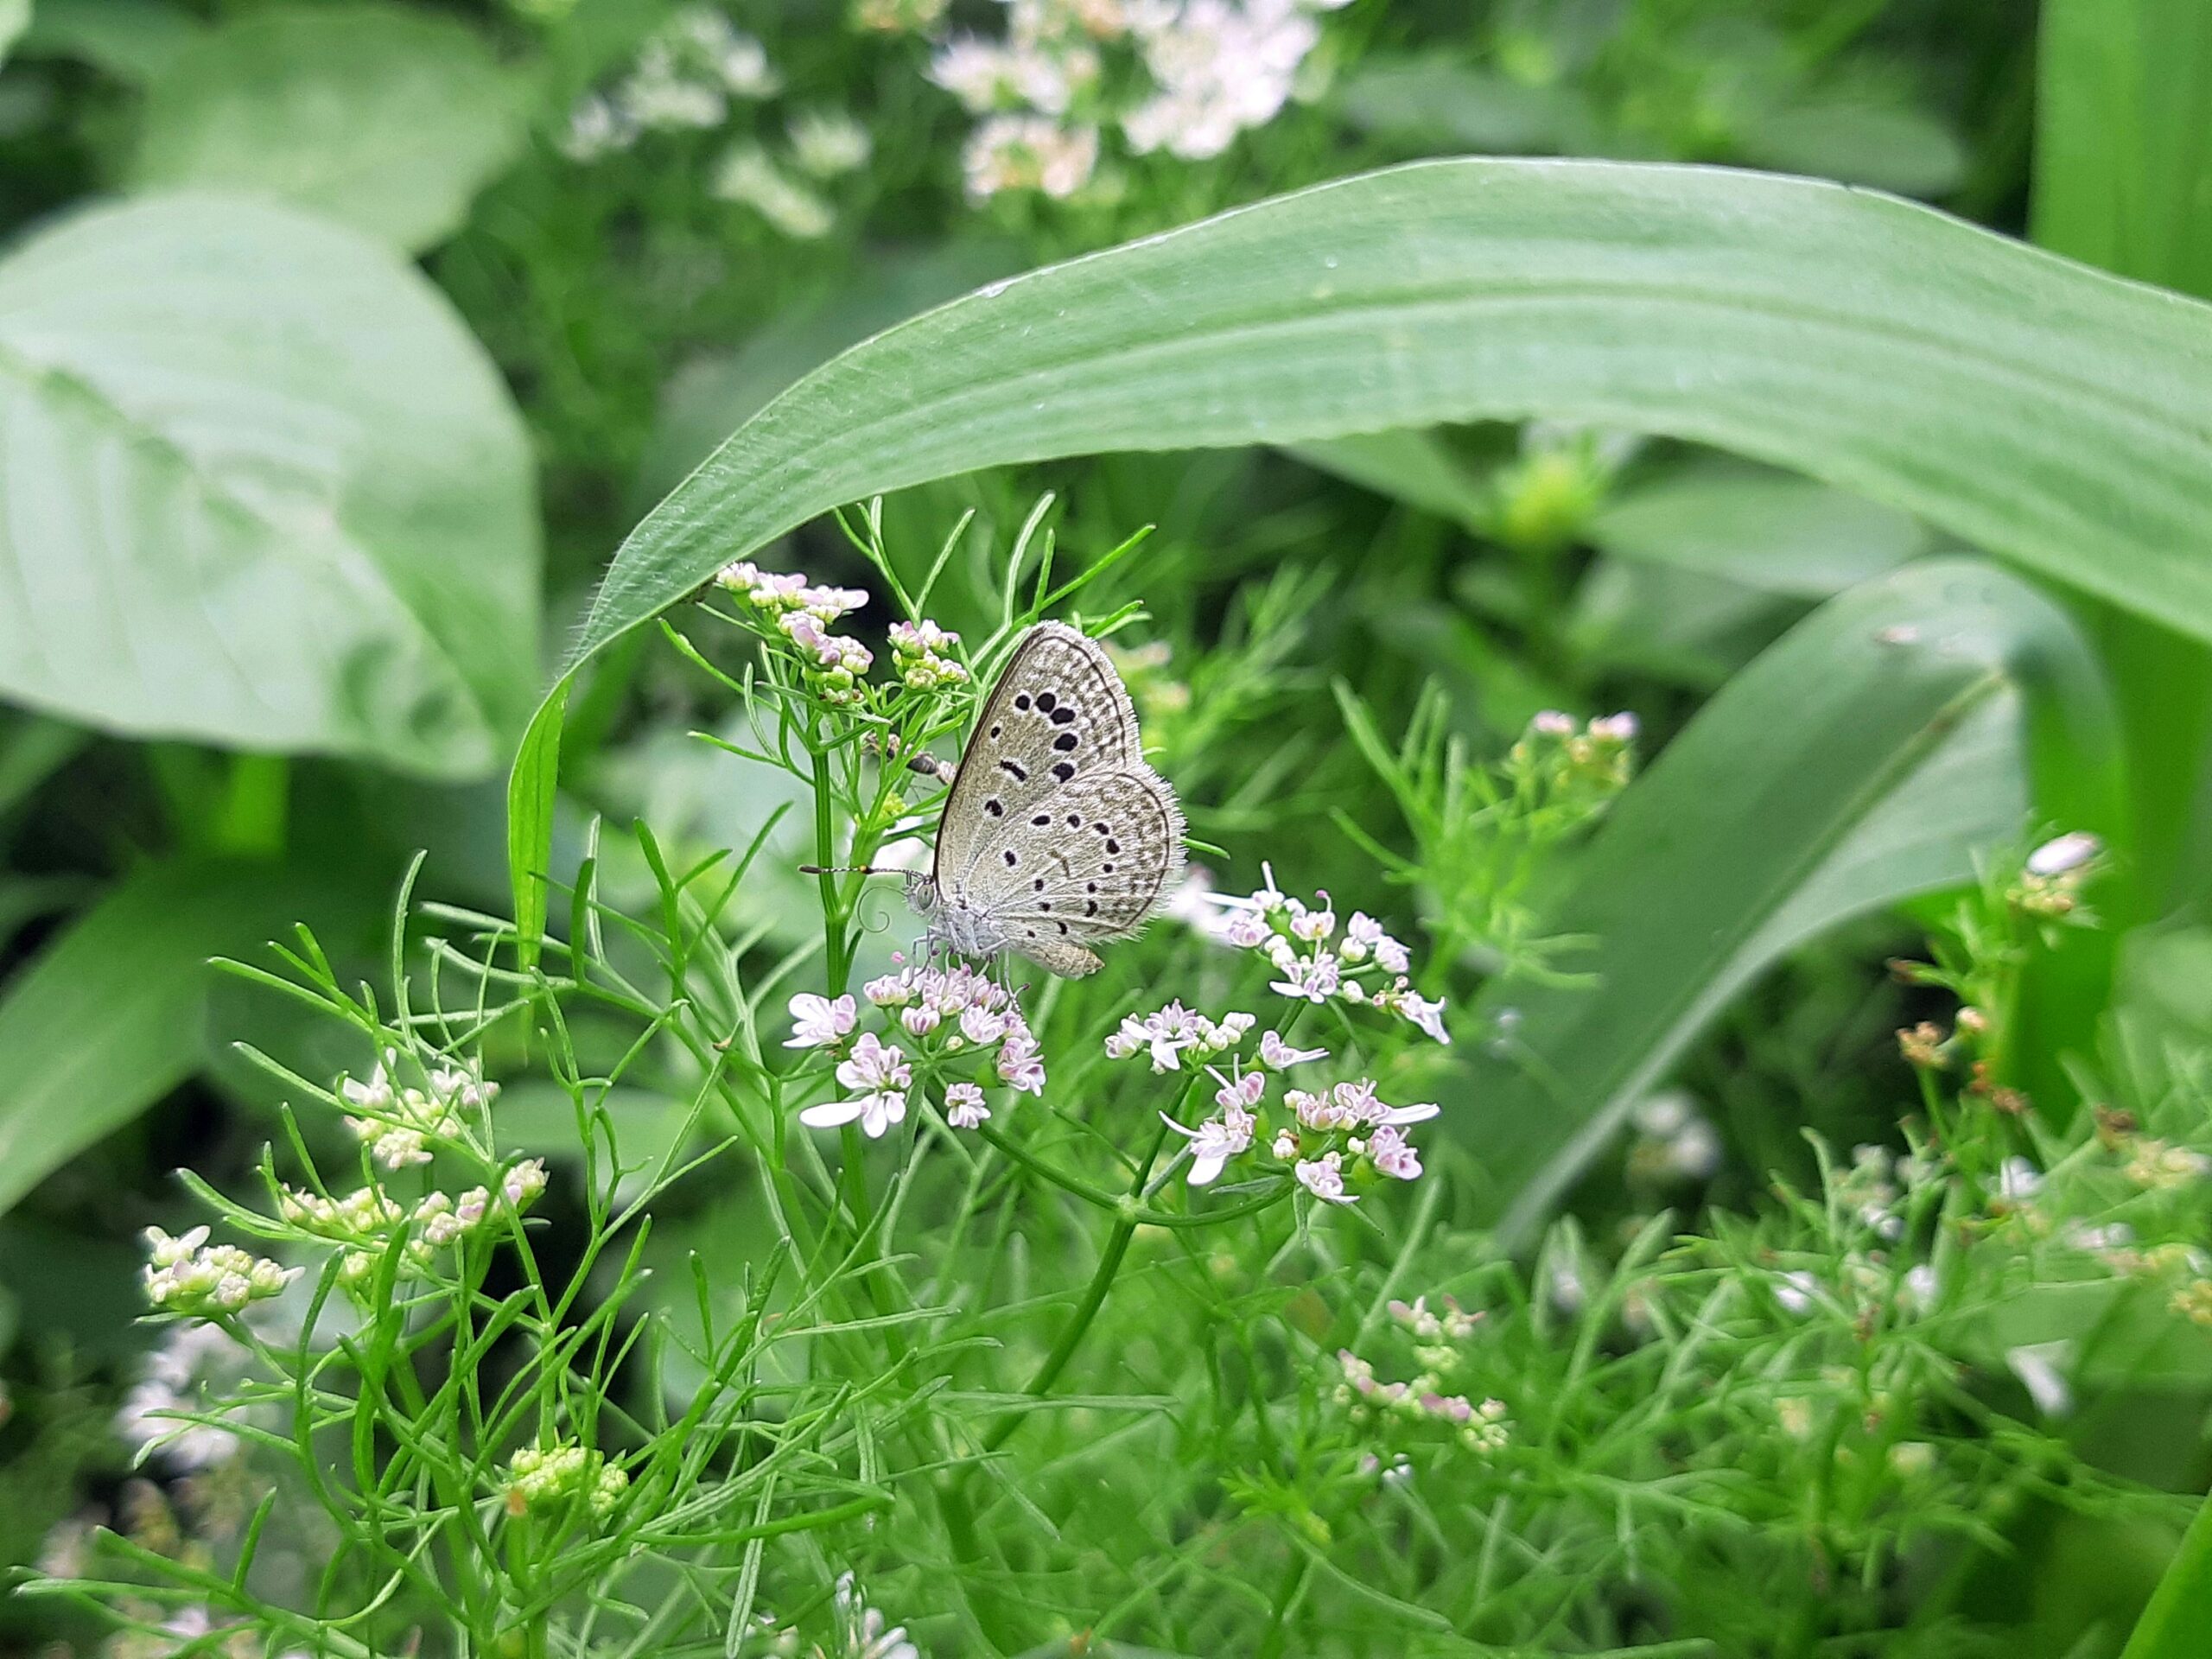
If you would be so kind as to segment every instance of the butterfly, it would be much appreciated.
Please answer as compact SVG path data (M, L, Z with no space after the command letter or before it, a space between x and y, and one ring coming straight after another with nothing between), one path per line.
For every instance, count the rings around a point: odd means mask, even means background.
M1182 877L1185 820L1173 789L1142 758L1135 706L1109 658L1095 641L1067 625L1046 620L1025 632L984 702L945 798L931 868L907 878L906 896L933 943L968 957L994 957L1010 950L1061 976L1085 976L1103 966L1090 944L1133 937L1156 912Z

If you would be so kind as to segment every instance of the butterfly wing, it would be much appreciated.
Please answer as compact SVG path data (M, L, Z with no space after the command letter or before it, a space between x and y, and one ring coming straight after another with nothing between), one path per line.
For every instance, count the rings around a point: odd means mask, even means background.
M936 855L935 874L944 897L977 915L983 933L1058 975L1078 977L1102 966L1088 943L1128 937L1142 926L1180 876L1184 820L1172 789L1143 760L1134 707L1109 658L1096 643L1065 624L1040 623L1023 638L984 706L948 798Z
M1053 960L1068 948L1129 937L1141 929L1175 887L1184 866L1182 813L1167 783L1141 761L1130 767L1080 774L1040 799L1010 829L982 850L966 900L1013 949L1057 972L1068 972Z
M986 862L1003 849L1005 833L1025 823L1043 798L1084 774L1143 766L1135 711L1116 671L1100 646L1077 630L1058 622L1041 622L1024 634L984 704L946 799L934 856L933 874L941 893L955 901L969 898L973 879L995 880Z

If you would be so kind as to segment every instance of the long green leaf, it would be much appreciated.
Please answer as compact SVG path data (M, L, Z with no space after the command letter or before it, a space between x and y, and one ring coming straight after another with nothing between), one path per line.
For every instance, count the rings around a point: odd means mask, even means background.
M215 978L208 957L249 953L300 918L323 919L336 901L326 876L271 865L178 863L149 866L120 883L7 985L0 998L0 1212L4 1212L67 1160L131 1120L200 1068L203 1056L202 1007Z
M2199 0L2047 0L2041 13L2032 226L2037 240L2056 251L2127 276L2212 298L2212 10ZM2124 921L2153 918L2197 895L2212 874L2212 657L2200 640L2177 637L2158 620L2104 609L2089 616L2120 698L2139 837L2125 868L2126 887L2108 906Z
M1624 798L1592 847L1557 924L1562 931L1593 936L1595 988L1496 985L1479 1000L1470 1022L1506 1040L1473 1046L1463 1094L1450 1119L1481 1148L1507 1236L1523 1236L1715 1013L1762 968L1842 919L1967 879L1975 853L2018 835L2031 804L2069 823L2109 830L2117 797L2108 702L2086 647L2062 611L2016 577L1978 562L1943 558L1904 568L1832 601L1729 683Z
M2122 1655L2122 1659L2202 1659L2212 1625L2212 1499L2202 1504L2139 1619Z
M288 207L188 194L91 210L34 236L0 264L0 695L111 729L266 750L339 753L445 776L491 770L524 724L537 682L537 538L531 459L518 415L485 353L420 273L360 235Z
M976 467L1077 453L1301 442L1471 418L1542 416L1610 423L1696 439L1806 473L1895 505L2020 563L2212 639L2212 565L2201 547L2212 512L2212 309L2091 272L1917 206L1838 186L1720 169L1610 163L1466 159L1418 164L1325 185L982 290L868 340L810 375L750 419L627 538L582 632L570 668L697 585L717 566L842 502ZM518 823L518 884L542 868L546 820Z

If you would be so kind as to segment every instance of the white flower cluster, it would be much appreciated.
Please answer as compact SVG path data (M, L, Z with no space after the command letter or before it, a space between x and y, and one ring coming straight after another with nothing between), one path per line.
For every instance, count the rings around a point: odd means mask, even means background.
M842 616L867 604L868 595L863 590L810 585L804 575L766 572L747 560L727 565L715 575L715 582L731 594L759 625L764 638L780 639L797 653L810 687L830 703L850 703L861 700L860 681L873 664L873 654L857 641L830 632Z
M612 86L588 92L573 107L558 147L570 160L585 165L633 147L648 130L713 130L725 126L741 106L775 98L783 84L759 40L737 29L718 8L700 3L681 10L645 40L632 68ZM737 138L722 155L710 175L709 190L717 199L748 207L780 233L798 240L823 237L836 224L836 207L813 187L865 167L874 150L867 129L843 110L801 111L787 122L788 152L780 159L756 138Z
M1215 1080L1217 1113L1194 1128L1161 1116L1187 1142L1189 1185L1206 1185L1217 1179L1230 1161L1247 1153L1266 1135L1268 1077L1330 1058L1327 1049L1298 1047L1277 1031L1266 1031L1249 1059L1238 1052L1258 1022L1253 1014L1232 1011L1217 1021L1186 1008L1178 1001L1149 1015L1127 1017L1103 1044L1109 1059L1146 1055L1155 1075L1201 1066ZM1439 1115L1436 1104L1391 1108L1380 1100L1374 1082L1353 1079L1319 1092L1286 1087L1280 1103L1286 1118L1268 1141L1272 1155L1290 1166L1294 1177L1316 1199L1344 1205L1356 1201L1344 1176L1367 1169L1397 1180L1414 1180L1423 1173L1417 1151L1403 1138L1404 1127ZM1230 1069L1227 1075L1210 1062L1225 1056Z
M1626 785L1634 763L1633 747L1641 728L1636 715L1626 711L1593 718L1581 725L1571 715L1557 710L1543 710L1533 717L1526 731L1508 753L1509 767L1541 774L1554 795L1576 785L1592 786L1601 794L1610 794Z
M869 1138L880 1138L905 1118L916 1064L942 1085L944 1118L953 1128L974 1128L992 1116L983 1090L988 1084L1040 1096L1047 1078L1037 1041L1008 989L963 964L948 969L912 966L868 982L862 993L873 1007L894 1019L903 1036L915 1046L915 1058L868 1031L852 1039L860 1014L855 997L802 993L789 999L794 1032L785 1047L829 1049L842 1055L834 1070L841 1096L802 1109L800 1121L812 1128L834 1128L856 1122Z
M1337 943L1338 921L1325 893L1319 893L1313 906L1278 891L1270 864L1262 864L1265 886L1245 899L1212 897L1208 902L1223 908L1201 929L1224 944L1266 954L1281 976L1270 988L1283 996L1318 1004L1333 1001L1375 1007L1405 1019L1440 1044L1452 1041L1443 1020L1445 1002L1423 998L1410 986L1408 949L1364 912L1353 912Z
M1455 1429L1462 1445L1480 1455L1492 1455L1504 1449L1510 1442L1510 1427L1507 1407L1494 1397L1476 1403L1462 1395L1442 1393L1435 1378L1426 1375L1411 1382L1380 1382L1372 1365L1349 1350L1340 1350L1337 1357L1344 1377L1334 1394L1338 1403L1348 1408L1355 1422L1365 1424L1385 1414L1402 1422L1431 1422Z
M727 16L711 5L685 7L645 39L628 72L610 89L588 92L574 106L559 147L570 160L587 164L632 146L647 130L719 128L729 118L732 98L756 101L773 96L782 85L759 40L736 30Z
M507 1477L508 1502L517 1510L543 1510L580 1498L593 1516L602 1519L612 1511L630 1484L628 1475L598 1452L566 1441L547 1448L526 1447L517 1451L510 1460Z
M461 1130L462 1113L486 1109L498 1094L498 1084L484 1080L479 1073L453 1066L438 1066L429 1072L427 1090L400 1085L394 1080L398 1064L397 1053L389 1051L366 1081L341 1077L338 1091L359 1114L345 1117L346 1124L369 1147L376 1161L391 1170L430 1162L435 1147L454 1139Z
M853 1573L848 1571L837 1579L835 1592L836 1619L846 1637L843 1652L847 1659L922 1659L918 1647L906 1637L905 1627L890 1625L884 1613L865 1603L855 1586Z
M275 1298L300 1272L228 1244L209 1244L210 1229L204 1224L175 1238L156 1226L143 1230L150 1258L143 1271L143 1287L149 1302L159 1311L206 1319L238 1313L251 1302Z
M960 635L925 619L918 623L894 622L887 631L896 671L902 683L911 690L929 690L966 682L969 677L966 668L945 652L959 644Z
M1630 1151L1627 1167L1630 1179L1654 1185L1706 1181L1719 1172L1726 1150L1718 1131L1686 1091L1667 1090L1638 1103L1631 1117L1638 1137Z
M2152 1137L2140 1137L2129 1143L2130 1157L2124 1172L2130 1181L2146 1191L2171 1191L2192 1185L2212 1174L2212 1159L2195 1150Z
M1255 1015L1237 1011L1228 1014L1217 1023L1187 1008L1177 999L1157 1012L1143 1016L1125 1016L1118 1030L1105 1039L1105 1052L1110 1058L1123 1059L1141 1052L1149 1054L1153 1071L1157 1074L1180 1069L1186 1056L1198 1065L1238 1046L1257 1022ZM1267 1038L1280 1047L1281 1039L1271 1031ZM1311 1051L1316 1058L1325 1052Z
M204 1410L203 1397L210 1382L235 1383L245 1351L219 1327L206 1324L177 1324L143 1358L137 1378L116 1415L115 1432L137 1452L157 1451L164 1465L181 1473L207 1469L228 1461L240 1448L239 1435L213 1424L176 1421L177 1414Z
M1313 13L1342 6L1344 0L1186 0L1180 6L1153 5L1142 18L1141 56L1158 91L1122 117L1122 131L1132 150L1141 155L1160 149L1185 160L1206 159L1224 152L1241 131L1267 124L1289 100L1299 69L1321 37Z
M979 118L963 154L967 189L978 200L1007 191L1037 191L1063 200L1084 188L1098 168L1102 127L1118 124L1130 152L1141 155L1161 149L1188 161L1219 156L1241 132L1272 121L1290 98L1299 70L1321 37L1315 14L1343 5L1346 0L1008 0L1008 27L1002 41L958 35L938 48L930 75Z
M2007 894L2012 903L2029 915L2048 920L2068 918L2081 921L2089 919L2078 914L2082 887L2103 870L2103 844L2096 836L2074 831L2044 842L2027 855L2019 880Z
M417 1272L428 1268L436 1250L453 1244L479 1228L496 1201L491 1190L480 1185L454 1197L439 1191L428 1194L409 1210L377 1187L365 1186L338 1199L289 1186L277 1189L279 1217L309 1237L343 1246L339 1280L350 1289L369 1282L396 1232L403 1234L405 1265ZM528 1160L512 1166L501 1176L497 1199L518 1214L543 1193L547 1178L543 1160Z

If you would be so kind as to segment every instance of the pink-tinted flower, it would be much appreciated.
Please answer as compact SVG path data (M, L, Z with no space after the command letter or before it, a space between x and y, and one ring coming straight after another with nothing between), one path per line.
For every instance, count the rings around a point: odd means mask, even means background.
M907 1088L911 1082L911 1068L899 1047L883 1045L873 1033L861 1034L850 1057L839 1064L836 1074L840 1084L849 1090L864 1091Z
M912 982L907 973L883 976L866 982L862 993L872 1004L879 1007L903 1007L914 1000L915 993Z
M1417 1151L1407 1142L1399 1130L1387 1124L1381 1124L1373 1129L1367 1141L1367 1156L1379 1172L1394 1179L1408 1181L1418 1179L1423 1172Z
M892 1126L904 1120L907 1099L903 1089L876 1091L852 1098L830 1101L806 1108L799 1114L801 1122L810 1128L835 1128L858 1120L864 1133L869 1139L880 1139Z
M1007 1034L998 1054L996 1068L1000 1078L1016 1091L1040 1096L1047 1077L1033 1037L1026 1029Z
M1328 1058L1328 1051L1323 1048L1303 1049L1292 1046L1277 1033L1271 1031L1262 1035L1259 1052L1260 1065L1273 1070L1281 1071L1294 1065Z
M1284 996L1302 999L1319 1005L1338 992L1341 975L1336 957L1323 950L1309 960L1293 959L1282 967L1287 978L1273 982L1269 988Z
M950 1084L945 1090L945 1116L947 1122L957 1129L973 1129L991 1116L982 1089L973 1083L961 1082Z
M788 1008L793 1018L793 1034L783 1046L791 1048L822 1047L836 1043L854 1029L857 1011L855 999L849 995L831 1000L813 993L801 993L789 999Z
M900 1023L907 1032L917 1037L925 1036L935 1030L941 1022L943 1016L938 1007L926 1001L903 1009L899 1014Z
M1187 1139L1192 1163L1185 1181L1192 1185L1207 1185L1218 1178L1228 1160L1244 1152L1252 1143L1256 1122L1249 1113L1231 1106L1219 1116L1206 1121L1194 1130L1161 1115L1164 1122Z
M1342 1177L1341 1154L1331 1150L1318 1159L1300 1161L1295 1165L1294 1173L1297 1179L1318 1199L1332 1204L1347 1205L1357 1201L1356 1198L1345 1192Z
M1395 938L1386 935L1374 944L1373 951L1375 962L1387 973L1402 976L1408 971L1410 960L1407 947Z
M971 1043L980 1046L988 1046L1000 1040L1007 1033L1010 1023L1005 1015L982 1006L972 1006L962 1011L959 1022L963 1035Z
M1215 1094L1216 1103L1224 1110L1249 1110L1258 1104L1264 1095L1266 1078L1263 1073L1255 1072L1243 1075L1233 1080L1225 1078L1217 1071L1211 1073L1221 1085Z
M1221 927L1220 937L1227 943L1243 949L1256 948L1274 935L1266 916L1257 911L1239 911L1227 918Z
M1452 1039L1443 1022L1443 1014L1446 1005L1443 1000L1428 1001L1409 988L1402 988L1394 993L1387 1004L1437 1042L1448 1046Z
M2103 846L2097 836L2077 831L2058 836L2038 846L2027 858L2024 868L2029 874L2048 880L2080 870L2098 856Z
M1294 937L1306 943L1317 943L1330 937L1335 931L1337 918L1325 902L1326 894L1320 894L1323 903L1320 908L1310 910L1294 899L1287 901L1291 915L1290 930Z

